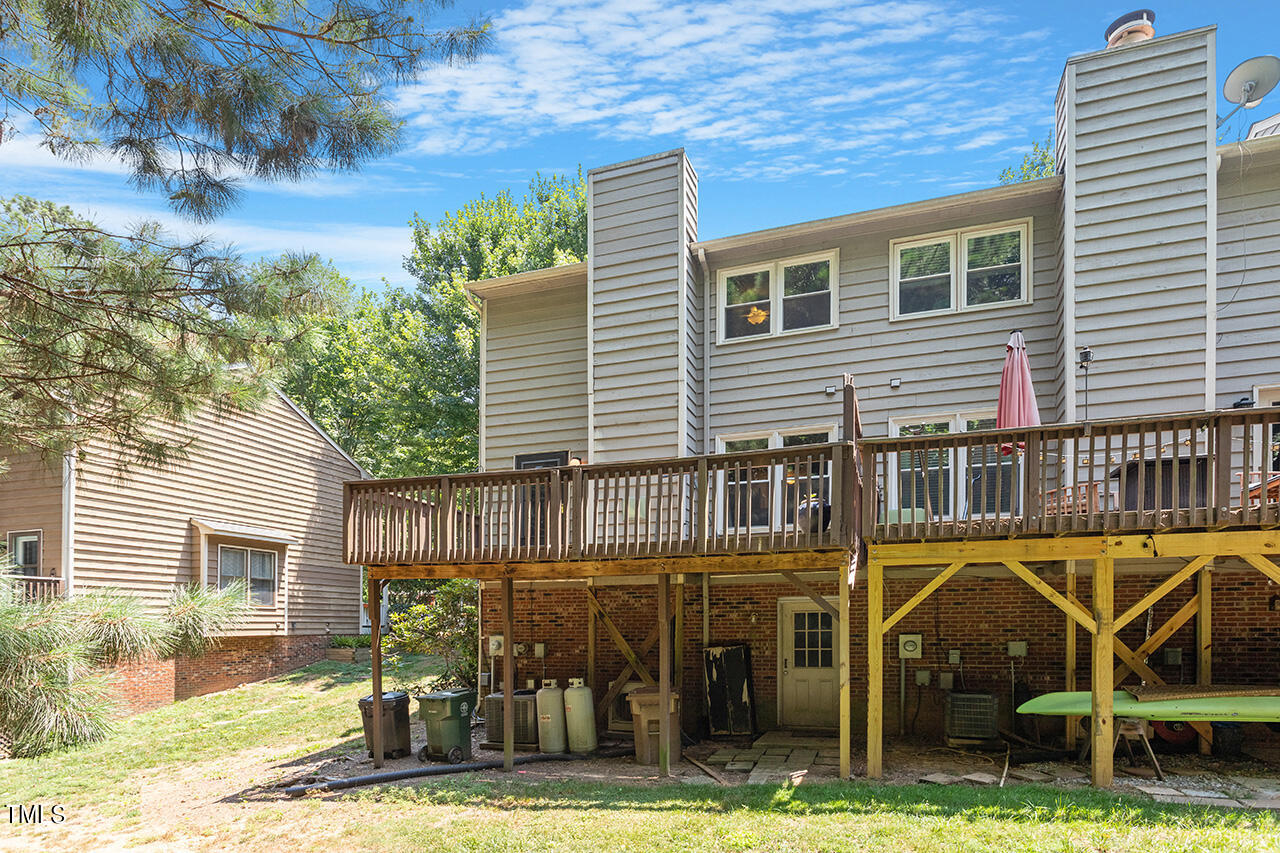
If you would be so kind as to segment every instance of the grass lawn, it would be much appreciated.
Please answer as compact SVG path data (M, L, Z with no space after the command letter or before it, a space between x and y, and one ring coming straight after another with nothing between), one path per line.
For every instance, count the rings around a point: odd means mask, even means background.
M321 850L646 850L1015 850L1042 851L1280 850L1280 823L1273 814L1169 805L1093 791L1017 785L1005 789L839 783L727 788L687 783L653 786L452 776L424 783L361 789L338 795L290 800L268 785L327 756L361 752L354 700L368 692L367 669L325 662L271 681L184 702L123 721L117 733L102 744L49 757L0 763L0 790L6 803L62 803L68 816L62 825L10 826L0 837L2 849L74 848Z

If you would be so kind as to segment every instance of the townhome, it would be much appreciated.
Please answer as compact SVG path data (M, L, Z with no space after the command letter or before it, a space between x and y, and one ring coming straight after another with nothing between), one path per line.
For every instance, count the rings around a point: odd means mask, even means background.
M109 589L135 596L159 609L179 584L245 585L250 612L244 623L204 658L129 663L118 672L123 701L133 712L260 679L322 659L333 635L358 633L361 627L360 568L344 562L342 554L342 482L368 474L282 393L274 392L255 410L220 412L209 406L183 427L169 427L175 443L189 444L183 458L164 468L129 465L110 444L95 440L63 459L48 460L30 452L4 451L9 469L0 481L0 532L24 594L35 597Z
M645 682L682 694L682 726L692 734L724 730L704 687L705 650L734 647L744 658L752 727L840 731L843 774L849 774L854 736L866 738L865 772L880 775L884 734L965 734L964 708L979 707L990 730L1021 728L1011 706L1044 691L1093 690L1094 782L1110 783L1112 689L1122 683L1273 683L1280 668L1280 571L1267 555L1280 551L1280 407L1280 136L1217 144L1215 27L1205 27L1069 58L1056 96L1056 176L712 240L698 240L698 173L682 149L591 170L588 177L589 243L586 262L470 284L482 307L481 474L349 484L348 560L370 565L371 595L394 577L482 577L482 634L505 637L502 656L480 656L505 694L545 677L587 677L605 726L624 690ZM1024 337L1042 424L995 427L1005 346L1015 329ZM1196 724L1205 749L1213 731Z

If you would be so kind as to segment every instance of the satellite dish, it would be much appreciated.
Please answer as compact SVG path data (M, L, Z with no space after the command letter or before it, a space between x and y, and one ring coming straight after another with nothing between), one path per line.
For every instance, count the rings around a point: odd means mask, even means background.
M1236 106L1229 114L1218 122L1219 127L1241 108L1253 108L1280 83L1280 57L1265 55L1246 60L1238 65L1228 76L1223 86L1223 95L1225 99Z

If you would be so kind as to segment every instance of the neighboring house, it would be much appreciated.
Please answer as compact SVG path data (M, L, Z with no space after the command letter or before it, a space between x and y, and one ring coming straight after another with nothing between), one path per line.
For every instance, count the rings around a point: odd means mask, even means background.
M134 710L217 690L301 666L323 657L331 635L357 633L361 623L360 569L342 560L342 483L368 475L285 395L273 391L258 410L219 413L207 408L186 428L195 439L182 460L161 469L133 465L122 473L115 450L93 441L78 454L50 464L35 456L7 454L11 470L0 479L0 529L30 595L73 593L109 588L134 594L159 607L179 584L202 583L219 586L244 580L251 611L247 622L206 658L141 664L121 669L125 694Z
M748 643L758 727L837 728L842 681L850 682L853 728L940 731L948 694L984 691L999 698L1001 725L1010 728L1010 695L1089 686L1087 637L1111 623L1110 588L1118 615L1153 587L1152 574L1181 572L1197 604L1155 600L1114 639L1124 673L1181 682L1214 679L1272 683L1280 666L1274 568L1257 571L1232 555L1280 550L1279 540L1244 538L1280 519L1280 502L1258 486L1280 468L1280 408L1280 347L1280 136L1215 144L1215 28L1208 27L1069 59L1056 100L1057 176L700 242L697 174L681 149L590 171L588 261L471 284L482 306L481 474L353 486L350 555L382 578L460 574L484 578L482 631L546 654L515 658L519 681L587 676L598 700L613 683L657 678L655 647L675 637L675 683L686 686L685 724L703 725L702 647ZM994 437L995 411L1006 342L1013 329L1025 334L1042 422L1064 426ZM922 604L893 618L884 645L867 637L926 583L953 577ZM1154 557L1184 553L1160 535L1185 531L1206 559L1189 567ZM654 628L655 585L676 587L672 629ZM833 507L836 523L824 534L800 513L815 497ZM471 508L475 524L438 527L440 499ZM500 578L515 578L514 625L504 629ZM1180 653L1156 656L1145 644L1153 629ZM1229 583L1231 590L1210 617L1211 590ZM904 635L902 694L898 684L896 635ZM1094 618L1071 597L1087 602L1098 571ZM1096 355L1086 375L1076 365L1083 346ZM1218 414L1245 397L1260 408ZM844 389L844 373L856 381L858 409ZM1112 684L1099 672L1096 695L1109 698ZM860 414L861 481L853 460ZM633 654L650 674L626 675ZM556 474L519 469L567 465Z

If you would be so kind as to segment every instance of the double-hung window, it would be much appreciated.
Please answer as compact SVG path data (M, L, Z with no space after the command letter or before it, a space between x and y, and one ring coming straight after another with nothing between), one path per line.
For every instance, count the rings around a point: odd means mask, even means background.
M1006 455L996 443L970 450L963 448L901 451L898 456L896 476L890 486L889 512L893 514L889 521L901 521L954 518L953 497L958 501L962 518L1009 513L1013 502L1015 473L1013 455ZM996 427L995 414L990 411L941 415L924 418L896 418L891 421L891 434L895 436L924 436L992 429Z
M719 342L772 336L838 326L838 252L833 251L723 270L717 276L720 307Z
M729 527L768 529L790 523L797 515L799 508L807 506L819 508L830 501L830 466L824 461L815 461L811 464L799 461L782 465L751 466L725 472L724 505L720 514ZM823 425L819 427L804 427L718 437L720 452L730 453L788 448L827 443L835 440L836 427ZM769 501L770 488L782 499Z
M275 551L221 545L219 549L219 588L225 588L238 581L246 583L249 604L259 606L274 606L277 574L277 555Z
M891 319L898 319L1031 302L1029 251L1030 219L1010 223L953 231L892 241L891 246Z

